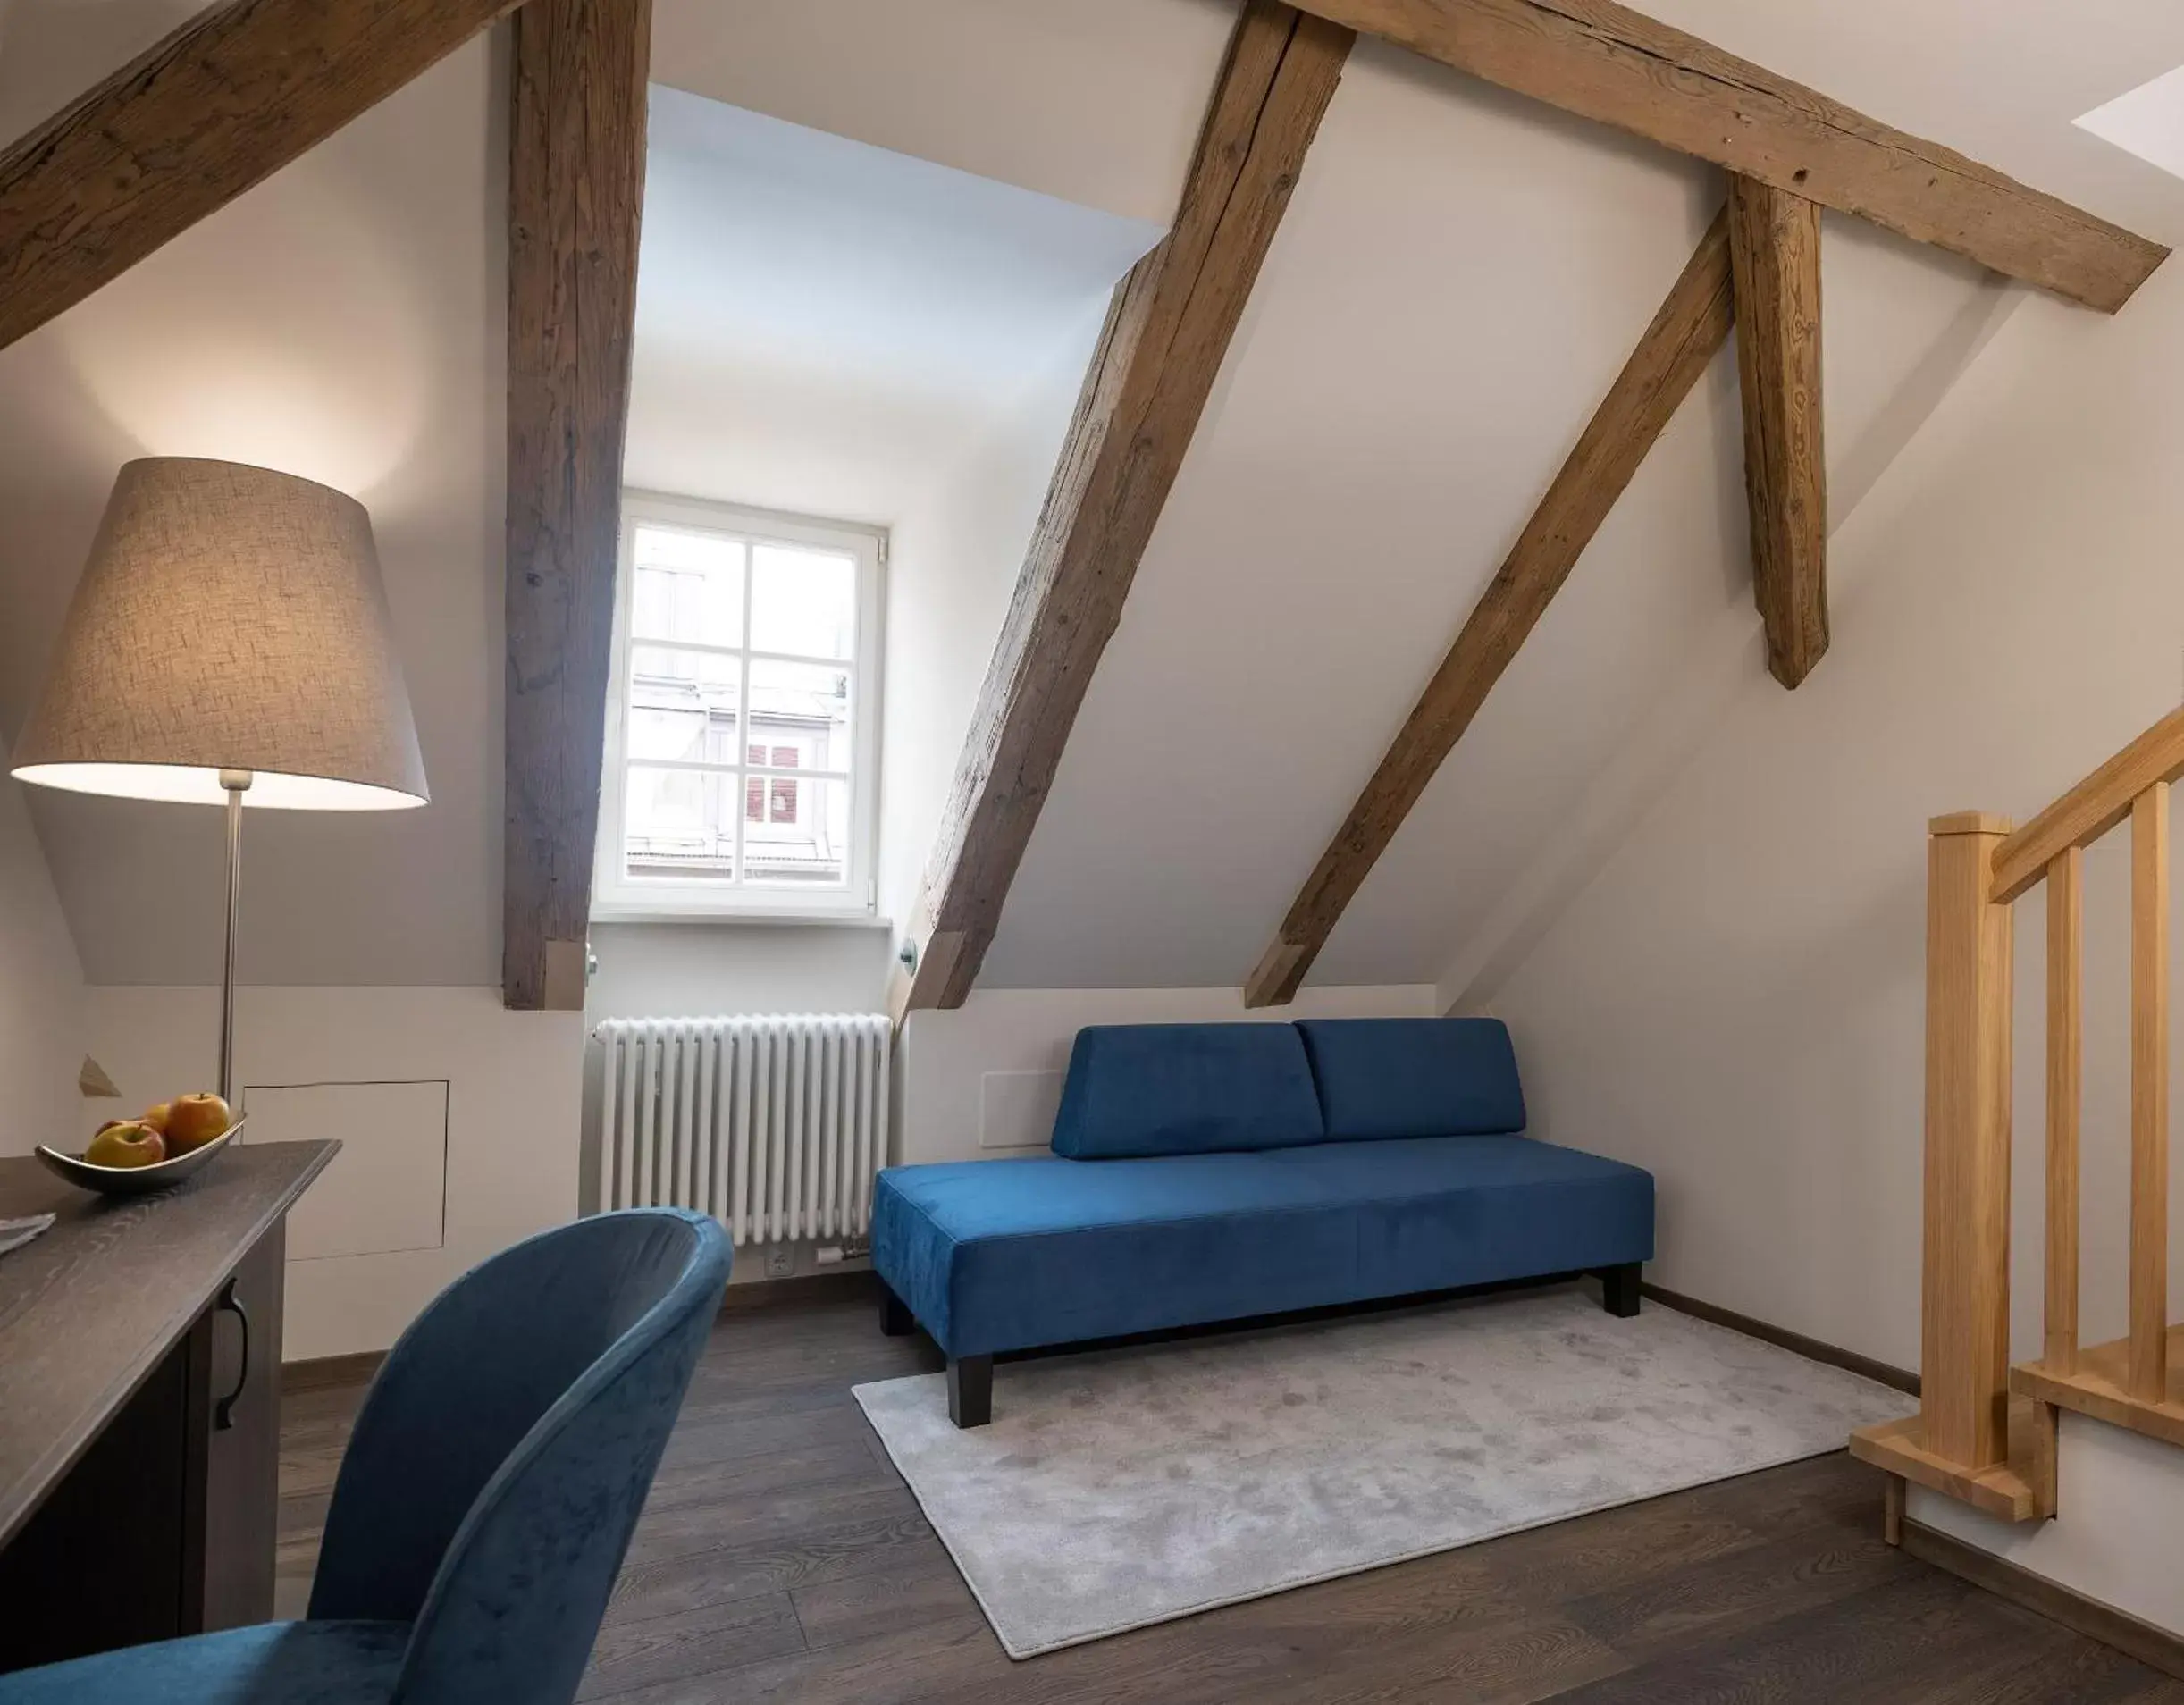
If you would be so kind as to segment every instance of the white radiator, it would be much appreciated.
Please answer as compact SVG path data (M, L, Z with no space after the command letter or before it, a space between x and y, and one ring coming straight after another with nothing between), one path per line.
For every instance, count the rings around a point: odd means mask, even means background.
M692 1020L611 1020L594 1029L603 1049L599 1197L602 1209L670 1204L711 1213L739 1245L868 1232L873 1178L886 1161L892 1025L885 1015L782 1015Z

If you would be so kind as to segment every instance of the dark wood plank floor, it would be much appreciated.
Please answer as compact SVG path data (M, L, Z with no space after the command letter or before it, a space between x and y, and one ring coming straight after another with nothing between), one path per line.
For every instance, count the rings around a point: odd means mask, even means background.
M749 1701L871 1705L906 1701L1250 1702L1254 1705L1326 1705L1348 1701L1527 1701L1552 1698L1589 1705L1748 1701L2184 1705L2184 1684L1882 1545L1877 1476L1841 1455L1760 1474L1016 1663L1006 1658L849 1394L851 1384L939 1365L926 1340L881 1338L870 1306L834 1298L729 1314L717 1330L652 1493L599 1642L584 1697L628 1705L696 1705ZM281 1613L300 1614L334 1471L361 1387L297 1392L286 1398L282 1465Z

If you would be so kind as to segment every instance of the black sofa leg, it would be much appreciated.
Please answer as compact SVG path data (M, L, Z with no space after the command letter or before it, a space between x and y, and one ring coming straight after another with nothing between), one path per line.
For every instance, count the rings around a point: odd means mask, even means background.
M909 1335L916 1330L915 1319L908 1307L883 1281L880 1284L880 1328L884 1335L894 1337Z
M1631 1318L1639 1314L1641 1304L1641 1264L1634 1262L1600 1270L1599 1275L1602 1283L1602 1302L1608 1313L1618 1318Z
M990 1424L993 1363L991 1355L950 1358L947 1365L949 1417L958 1429L969 1429Z

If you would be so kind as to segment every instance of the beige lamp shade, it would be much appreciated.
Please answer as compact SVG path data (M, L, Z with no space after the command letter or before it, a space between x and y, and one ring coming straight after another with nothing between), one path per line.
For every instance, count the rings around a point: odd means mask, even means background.
M121 470L46 680L13 751L13 775L26 782L89 793L190 802L223 803L221 770L252 771L251 807L374 811L423 805L429 794L399 661L394 650L368 514L355 499L313 482L248 465L160 457L130 462Z

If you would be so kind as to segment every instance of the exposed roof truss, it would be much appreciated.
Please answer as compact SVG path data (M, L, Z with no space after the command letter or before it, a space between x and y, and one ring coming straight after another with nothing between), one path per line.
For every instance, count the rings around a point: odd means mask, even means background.
M979 702L911 932L918 963L893 993L895 1009L960 1004L974 981L1067 739L1354 38L1367 32L1484 80L1726 168L1730 199L1249 978L1255 1002L1289 999L1359 885L1516 651L1731 323L1738 328L1755 584L1775 675L1794 686L1826 650L1826 503L1819 389L1819 209L1854 214L2100 310L2118 309L2169 252L2149 240L1607 0L1246 0L1171 234L1119 286ZM650 0L529 0L519 26L512 159L505 995L515 1005L579 1005L595 828L643 147ZM396 89L510 10L515 0L228 0L204 12L0 154L0 348L48 321Z

